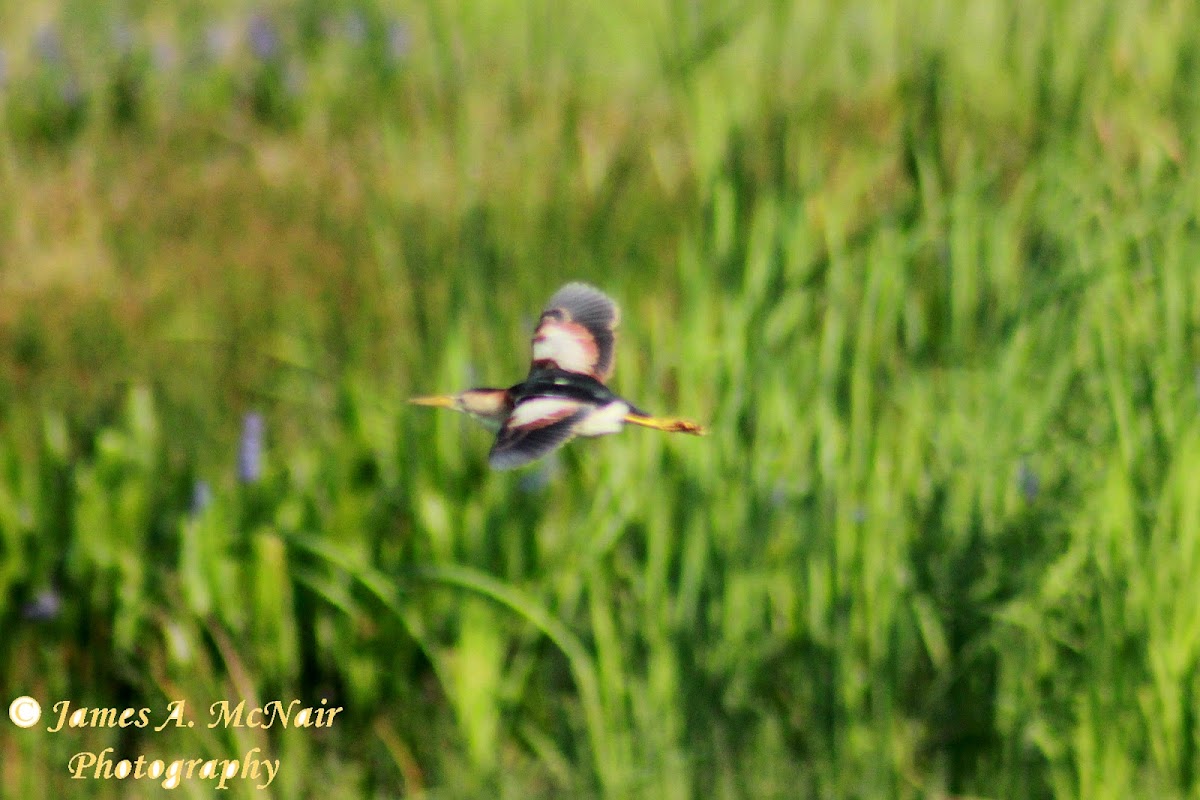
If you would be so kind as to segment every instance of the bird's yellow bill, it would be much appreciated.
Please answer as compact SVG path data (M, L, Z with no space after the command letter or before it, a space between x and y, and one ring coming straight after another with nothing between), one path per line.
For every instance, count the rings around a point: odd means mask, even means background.
M625 416L625 421L637 425L667 432L678 432L704 436L706 432L702 426L692 421L674 418L665 418L647 417L631 413Z
M411 398L408 402L416 405L446 408L454 408L456 400L454 396L450 395L444 395L440 396L427 396Z

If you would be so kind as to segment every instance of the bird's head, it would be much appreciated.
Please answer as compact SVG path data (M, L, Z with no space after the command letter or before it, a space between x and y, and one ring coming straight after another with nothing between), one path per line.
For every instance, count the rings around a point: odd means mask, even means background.
M473 388L451 395L430 396L413 398L408 402L418 405L447 408L465 413L481 422L492 430L498 430L511 412L512 406L507 390L490 388Z

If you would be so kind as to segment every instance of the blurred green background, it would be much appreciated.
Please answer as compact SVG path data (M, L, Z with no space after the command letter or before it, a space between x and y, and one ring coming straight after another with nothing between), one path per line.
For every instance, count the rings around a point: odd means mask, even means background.
M608 0L449 3L40 0L0 5L0 694L92 707L151 707L157 724L180 698L201 723L211 703L295 698L345 707L328 729L21 729L0 723L0 797L160 797L159 781L71 781L70 756L113 746L113 758L236 758L256 746L281 763L268 790L234 779L229 797L624 798L1200 798L1200 359L1200 139L1200 7L1182 0L1051 2ZM712 429L704 440L641 430L579 444L517 474L487 471L488 435L461 416L405 406L407 396L515 382L527 369L530 329L549 294L574 278L601 286L624 307L614 389L650 410L698 418ZM188 780L175 792L211 797L212 782Z

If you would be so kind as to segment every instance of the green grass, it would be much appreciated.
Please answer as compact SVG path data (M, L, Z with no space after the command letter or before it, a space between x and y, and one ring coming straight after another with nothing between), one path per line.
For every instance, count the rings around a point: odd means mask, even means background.
M71 755L114 746L118 756L236 758L255 746L281 761L276 797L1200 798L1200 423L1200 180L1196 177L1200 16L1188 3L686 3L663 3L298 4L285 10L227 1L166 6L44 2L0 11L0 601L0 697L154 711L156 725L181 698L199 724L212 703L296 698L345 707L330 729L0 729L1 796L158 797L158 781L70 781ZM650 410L701 419L712 432L703 440L640 430L577 444L524 473L487 471L488 436L459 416L405 406L407 396L516 380L527 366L530 325L550 292L571 278L599 284L624 307L614 388ZM238 431L251 410L266 419L262 476L238 480ZM255 57L246 29L261 12L279 39L266 57ZM62 600L47 620L27 608L48 588ZM192 780L177 792L208 797L212 787ZM265 796L236 780L230 796Z

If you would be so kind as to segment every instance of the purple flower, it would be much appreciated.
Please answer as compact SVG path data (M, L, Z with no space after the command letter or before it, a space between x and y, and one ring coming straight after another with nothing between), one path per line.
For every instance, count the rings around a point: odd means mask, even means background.
M211 504L212 500L212 493L210 485L202 479L198 479L195 483L193 488L191 512L192 516L197 516L204 512Z
M254 483L261 477L262 463L263 436L265 427L262 415L257 412L250 412L245 415L238 453L238 477L244 483Z
M1040 480L1037 474L1026 460L1022 460L1019 466L1017 480L1019 489L1027 503L1033 503L1036 499L1040 490Z
M344 19L343 32L346 40L353 46L361 46L366 39L367 33L367 26L366 21L363 15L360 11L355 10L348 13Z
M394 61L399 61L408 56L411 48L411 34L408 25L399 20L391 20L387 28L387 48L388 56Z
M126 21L122 20L113 23L111 33L113 46L118 54L123 57L131 54L135 43L134 33L132 29Z
M84 97L83 89L75 76L72 74L65 77L60 86L60 94L64 105L74 108L82 104Z
M255 14L250 20L248 28L248 37L251 50L255 57L263 61L271 60L278 55L280 48L280 38L276 29L268 18L261 14Z
M64 56L62 40L58 30L52 25L48 24L38 29L35 35L33 45L38 58L45 63L54 64L60 63Z
M52 587L39 592L32 601L24 606L22 610L22 616L27 620L39 622L52 620L58 617L61 610L61 597Z
M154 68L158 71L167 71L173 68L178 60L178 55L174 46L171 42L164 39L155 40L152 51L152 61Z
M227 25L217 24L211 24L205 29L204 38L204 52L210 62L220 63L227 59L233 51L235 40L235 34Z

